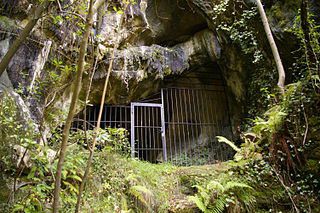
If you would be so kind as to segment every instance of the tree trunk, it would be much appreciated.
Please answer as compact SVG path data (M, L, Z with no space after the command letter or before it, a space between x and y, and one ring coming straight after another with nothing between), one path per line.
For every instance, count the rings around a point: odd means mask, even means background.
M60 189L61 185L61 181L62 169L64 162L66 154L68 138L69 138L69 133L70 129L76 109L78 99L81 88L82 81L82 77L84 70L86 51L87 53L88 40L93 22L93 0L90 0L89 7L89 11L86 19L86 23L85 30L82 41L80 47L79 57L77 67L77 72L75 84L73 90L72 98L71 103L65 125L63 131L62 135L62 139L59 158L56 174L55 181L54 195L53 206L53 213L58 213L59 207Z
M278 49L275 42L269 25L268 20L266 15L262 4L260 0L256 0L261 19L262 20L265 32L271 48L274 58L277 67L278 73L278 82L277 84L282 94L284 93L285 77L285 72L279 53Z
M3 58L0 63L0 78L1 76L7 67L15 53L16 53L22 43L26 41L26 39L36 24L39 19L41 18L43 13L49 5L51 1L50 0L46 0L38 7L37 7L34 13L30 18L30 20L28 23L18 36L10 47L10 48Z
M80 211L80 207L82 194L84 190L85 185L89 175L91 166L93 160L94 152L95 147L98 134L100 127L102 116L103 111L105 102L106 94L110 76L112 70L115 53L116 49L118 48L119 42L117 42L114 46L109 65L108 67L107 76L105 80L104 87L101 99L99 112L97 121L97 125L95 129L94 130L93 140L91 148L89 148L90 153L89 156L87 163L86 169L81 182L78 195L76 208L75 213L81 212ZM119 26L119 32L123 21L123 17L122 15Z
M111 71L112 71L112 67L114 58L115 49L114 47L113 51L108 69L107 76L105 82L101 100L99 112L97 121L97 125L95 129L94 130L93 140L91 148L89 148L90 153L89 156L87 163L86 169L81 182L78 195L76 208L75 213L78 213L80 210L81 198L84 188L86 181L87 181L94 154L94 151L96 143L98 132L99 131L103 112L107 88Z

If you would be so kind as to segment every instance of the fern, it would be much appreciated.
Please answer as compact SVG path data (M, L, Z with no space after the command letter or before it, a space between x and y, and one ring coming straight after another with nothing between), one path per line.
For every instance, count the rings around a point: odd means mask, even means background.
M222 213L224 210L227 204L227 201L225 196L222 196L220 197L215 201L213 206L212 206L210 210L213 212L218 213Z
M222 136L216 136L216 137L220 143L226 143L228 145L237 152L239 152L242 150L236 146L233 142Z
M250 210L254 205L256 201L252 194L253 188L245 183L237 181L230 181L222 183L214 180L208 183L205 187L201 186L196 186L199 192L194 196L190 196L189 200L194 202L201 211L205 213L213 212L214 213L222 213L230 204L234 204L232 208L241 208L241 204L246 210Z
M197 196L189 196L189 201L190 201L194 202L197 206L202 212L206 212L207 210L207 208L205 204L203 203L203 199L201 197Z
M244 188L253 189L252 187L244 183L234 181L230 181L226 183L224 187L225 192L226 191L236 188L242 188L242 189Z

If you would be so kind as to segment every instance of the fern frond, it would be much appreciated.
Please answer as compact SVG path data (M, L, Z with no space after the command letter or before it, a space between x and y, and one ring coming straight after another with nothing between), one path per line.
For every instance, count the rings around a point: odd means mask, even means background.
M210 190L214 189L218 191L219 192L223 192L224 190L224 186L218 182L213 180L214 181L210 181L207 186L207 189Z
M188 197L189 201L194 202L199 209L203 212L207 212L207 209L204 203L203 202L201 197L197 196L190 196Z
M230 181L226 183L224 189L225 187L225 191L227 191L234 188L245 188L252 189L252 187L244 183L234 181Z
M219 197L215 200L215 201L211 209L211 211L218 213L223 213L224 210L226 206L227 202L224 195Z
M236 146L233 142L222 136L216 136L216 137L220 143L226 143L228 145L237 152L240 152L241 149Z

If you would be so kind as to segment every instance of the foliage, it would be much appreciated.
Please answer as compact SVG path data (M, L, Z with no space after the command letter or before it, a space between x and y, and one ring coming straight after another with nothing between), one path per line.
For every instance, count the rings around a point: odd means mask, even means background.
M38 137L37 132L35 132L36 127L32 122L27 116L23 114L23 110L21 110L17 104L16 96L13 95L13 92L2 92L0 100L0 153L6 153L1 155L0 162L5 164L4 169L5 172L10 171L14 173L16 169L17 160L14 150L15 146L18 145L23 147L29 150L29 144L36 144L35 139Z
M242 143L240 148L239 148L231 141L221 136L217 136L218 141L221 143L225 143L228 145L236 152L234 156L234 159L236 162L244 160L260 159L261 157L260 151L261 151L258 144L256 140L257 138L257 136L255 134L251 133L247 133L243 134L242 138L244 141L244 143Z
M171 174L175 167L166 164L160 165L156 165L149 163L123 157L107 149L104 150L96 153L93 165L93 171L88 183L86 192L83 199L85 203L82 208L85 212L90 210L112 212L123 210L134 210L134 212L146 211L150 210L158 212L164 212L168 207L168 202L171 189L176 182L173 175Z
M242 211L251 209L254 207L255 199L252 193L251 194L252 187L238 180L226 181L221 183L217 181L213 180L204 186L196 185L198 192L195 196L190 196L189 199L195 202L199 209L203 212L208 213L206 212L222 213L226 208L231 209L242 209Z
M53 174L55 170L56 166L54 166L57 162L55 161L53 165L48 162L48 158L46 154L40 156L38 152L34 152L36 153L31 153L32 166L28 175L25 179L20 179L20 181L26 181L29 183L27 185L19 189L19 195L14 205L13 212L44 212L48 208L47 205L51 202L53 186ZM64 211L69 211L73 209L76 202L76 195L78 190L76 186L81 180L82 167L84 166L84 159L81 152L77 151L77 147L73 147L69 152L66 162L65 166L62 173L62 190L61 195L63 202L63 207Z
M128 138L129 134L127 130L123 128L107 128L105 129L99 129L98 133L97 134L97 139L96 148L101 151L105 149L122 155L125 156L129 156L131 150L130 145ZM85 131L80 129L75 130L70 136L70 140L79 144L86 148L90 147L88 143L91 143L94 136L94 130L89 130ZM56 136L56 137L60 137L59 132Z
M185 152L180 153L175 155L171 160L170 158L170 163L177 166L188 166L201 165L212 164L216 162L216 153L212 151L211 147L208 146L210 145L206 145L199 147L200 146L191 147L190 149ZM186 152L192 153L192 155L191 155ZM219 145L218 143L217 146Z

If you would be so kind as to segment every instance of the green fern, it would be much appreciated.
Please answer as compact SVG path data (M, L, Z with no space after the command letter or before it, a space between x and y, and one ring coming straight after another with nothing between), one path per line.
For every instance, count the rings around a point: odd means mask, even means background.
M216 136L216 137L220 143L225 143L231 147L233 149L235 150L233 151L239 152L242 150L236 146L233 142L222 136Z
M236 181L230 181L223 183L213 180L208 183L205 187L196 185L198 192L195 196L190 196L189 200L195 203L200 210L205 213L213 212L214 213L221 213L228 207L233 205L235 208L241 208L238 206L242 204L242 205L246 210L250 210L254 205L256 201L252 193L253 188L245 183Z
M239 188L244 189L244 188L253 189L252 187L244 183L240 182L232 181L230 181L226 183L224 187L225 192L226 191L231 190L235 188Z
M207 207L206 206L203 202L203 198L199 196L195 195L197 196L189 196L189 201L190 201L194 202L197 206L202 212L206 212L207 211Z

